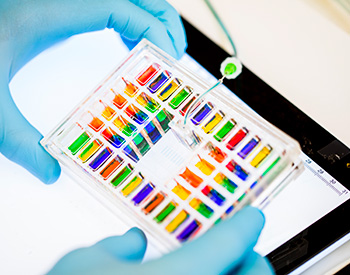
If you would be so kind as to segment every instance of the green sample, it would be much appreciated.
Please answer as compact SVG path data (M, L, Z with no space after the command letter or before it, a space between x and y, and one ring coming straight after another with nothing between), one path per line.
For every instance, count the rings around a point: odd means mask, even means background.
M228 63L225 68L224 70L224 74L227 75L232 75L235 71L236 73L237 68L235 64L231 63Z
M145 138L140 134L138 134L133 140L134 143L139 150L139 151L143 157L144 156L150 148L150 147Z
M236 123L232 120L228 121L227 122L214 136L215 139L220 142L223 140L234 127Z
M170 202L154 219L157 223L161 223L171 212L175 210L176 207L174 202Z
M201 203L197 209L197 211L203 215L204 217L209 218L213 215L213 210L209 208L203 203Z
M111 184L115 186L116 187L126 180L129 177L133 170L133 167L131 165L127 165L112 179Z
M226 188L230 193L234 193L234 192L237 187L236 185L232 184L230 180L228 178L224 178L226 179L223 179L222 184L222 186Z
M192 94L191 89L192 88L186 87L180 91L169 103L169 106L174 109L178 108L182 103L183 102L187 99L190 94Z
M160 111L156 116L157 119L164 132L166 132L170 129L168 125L173 118L174 116L164 109Z
M72 153L74 156L90 139L90 138L86 132L83 132L68 148Z

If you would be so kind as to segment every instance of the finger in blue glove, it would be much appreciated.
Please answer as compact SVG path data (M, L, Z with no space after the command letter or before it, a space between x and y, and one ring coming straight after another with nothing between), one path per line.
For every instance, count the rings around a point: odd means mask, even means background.
M60 168L58 164L39 144L42 135L25 119L16 106L11 97L8 84L21 67L38 54L49 47L75 34L111 28L120 33L123 38L129 45L137 43L141 38L146 38L177 58L181 57L186 47L185 33L179 16L173 8L164 0L103 0L99 1L91 0L81 1L59 0L48 1L44 0L6 0L1 2L0 15L1 20L0 33L0 152L8 158L22 166L45 183L53 183L60 176Z
M166 274L225 274L232 271L242 274L272 274L272 270L266 260L262 258L252 250L256 242L264 224L264 218L261 212L255 208L251 207L247 207L237 213L234 217L217 225L204 235L175 251L170 253L159 259L150 261L142 264L134 260L140 260L145 250L145 246L146 242L141 232L137 229L133 229L123 236L119 237L112 237L104 240L91 247L74 251L66 255L55 265L49 274L78 274L82 273L95 274ZM135 252L135 257L130 255Z

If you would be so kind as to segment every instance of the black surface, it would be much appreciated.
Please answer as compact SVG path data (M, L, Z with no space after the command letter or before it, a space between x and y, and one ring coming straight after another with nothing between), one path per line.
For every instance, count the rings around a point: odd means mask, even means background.
M267 120L297 140L300 144L304 153L308 156L344 186L350 189L350 150L333 136L268 85L244 66L243 71L237 79L223 82L224 84L258 113ZM268 255L278 274L285 274L294 269L346 234L350 232L350 200L324 217L283 245ZM219 69L222 61L229 56L225 51L184 20L184 25L187 33L188 45L187 53L195 59L217 78L221 77Z

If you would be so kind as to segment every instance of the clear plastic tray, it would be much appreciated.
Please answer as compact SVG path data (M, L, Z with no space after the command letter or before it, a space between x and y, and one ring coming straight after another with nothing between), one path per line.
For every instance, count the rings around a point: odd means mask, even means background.
M209 85L168 55L146 40L142 40L130 53L126 60L103 81L56 127L40 142L45 149L76 175L80 184L125 221L131 219L151 236L151 241L164 253L206 232L209 228L233 214L245 205L250 204L260 207L266 203L301 170L302 165L299 159L300 148L297 142L263 119L219 86L206 96L191 113L186 124L197 140L191 144L191 137L181 130L185 112L193 100L208 89Z

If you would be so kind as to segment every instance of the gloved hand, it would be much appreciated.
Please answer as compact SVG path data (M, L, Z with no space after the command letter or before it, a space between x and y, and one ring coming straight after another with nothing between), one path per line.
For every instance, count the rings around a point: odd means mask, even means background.
M28 61L47 48L75 34L112 28L120 34L128 47L133 47L141 38L146 38L173 56L178 58L182 56L186 47L186 41L183 27L177 12L164 0L14 0L1 0L0 5L0 152L9 159L21 165L45 183L54 183L60 175L60 168L56 160L51 157L39 144L42 135L25 119L16 106L11 96L8 85L13 77Z
M124 236L107 238L90 247L76 250L64 256L48 274L167 274L225 274L229 273L240 274L273 274L273 270L267 261L252 250L257 240L264 223L264 217L260 211L252 207L247 207L239 212L232 218L219 224L202 236L177 250L159 259L140 264L146 249L146 239L143 233L136 228L130 230Z

